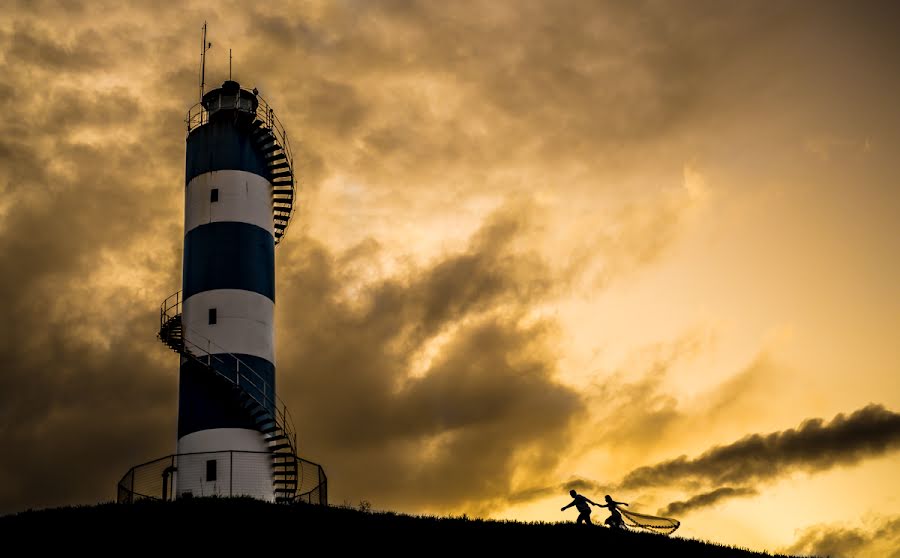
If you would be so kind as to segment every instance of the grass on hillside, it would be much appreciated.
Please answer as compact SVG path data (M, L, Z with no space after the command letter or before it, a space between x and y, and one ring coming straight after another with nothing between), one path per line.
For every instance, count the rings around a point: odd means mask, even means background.
M60 535L78 533L80 539L132 538L135 533L146 534L142 540L154 541L153 537L189 537L193 542L218 547L264 541L267 549L295 549L298 544L336 550L358 549L364 551L413 551L426 554L444 554L449 551L479 554L490 549L500 549L505 556L509 551L560 555L585 554L704 558L735 557L743 558L780 556L690 539L637 532L622 532L598 526L591 527L572 523L529 523L453 517L413 516L389 512L371 511L365 504L359 509L342 506L285 505L271 504L248 498L196 498L167 502L146 501L128 505L110 503L22 512L0 518L0 535L31 537L36 533Z

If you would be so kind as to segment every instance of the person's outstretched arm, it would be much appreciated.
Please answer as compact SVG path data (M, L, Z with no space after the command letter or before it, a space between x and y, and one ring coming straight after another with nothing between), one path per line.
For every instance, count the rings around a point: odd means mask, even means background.
M561 508L561 511L566 511L564 510L576 504L575 500L574 499L571 503Z

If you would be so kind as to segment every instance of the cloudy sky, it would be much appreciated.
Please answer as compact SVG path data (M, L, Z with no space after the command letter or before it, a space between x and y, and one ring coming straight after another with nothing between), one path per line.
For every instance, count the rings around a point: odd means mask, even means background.
M559 512L569 487L630 502L635 510L681 518L681 534L762 549L881 557L900 548L900 120L897 4L868 2L357 1L144 3L13 0L0 15L0 313L0 445L0 511L112 499L116 481L131 465L174 452L178 361L155 337L159 302L180 288L185 113L198 99L199 27L209 21L208 83L227 78L229 47L234 51L234 78L264 94L289 130L301 176L300 210L276 254L278 389L296 416L302 455L327 466L333 503L369 500L374 508L555 521L575 518Z

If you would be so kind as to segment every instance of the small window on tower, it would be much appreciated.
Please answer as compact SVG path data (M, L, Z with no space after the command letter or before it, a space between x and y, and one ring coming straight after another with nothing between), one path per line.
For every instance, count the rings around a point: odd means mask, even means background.
M206 481L217 481L217 460L206 460Z
M218 188L212 188L210 192L210 202L217 202L219 198L219 192Z
M217 322L217 312L215 308L210 308L209 311L209 320L208 320L210 325L215 325Z

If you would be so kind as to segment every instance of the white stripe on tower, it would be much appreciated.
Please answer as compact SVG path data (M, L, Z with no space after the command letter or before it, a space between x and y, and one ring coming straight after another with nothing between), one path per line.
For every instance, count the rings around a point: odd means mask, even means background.
M238 289L216 289L195 294L184 301L183 312L184 336L190 346L197 346L213 354L220 353L243 354L257 356L275 365L274 342L274 302L267 297L257 293ZM209 325L209 309L216 309L216 324Z
M185 235L200 225L212 222L242 222L255 225L267 231L274 236L272 198L273 187L267 179L256 174L240 170L220 170L207 172L197 176L188 183L186 190L185 217ZM217 201L212 201L213 190L217 190L216 195Z
M180 455L175 464L177 472L175 489L178 497L184 497L187 492L195 496L250 496L268 501L274 501L271 458L260 433L254 430L235 428L219 428L198 431L181 437L177 443L177 453L195 455ZM215 461L213 466L217 471L217 479L207 480L209 461ZM230 453L230 451L252 452L254 453Z

